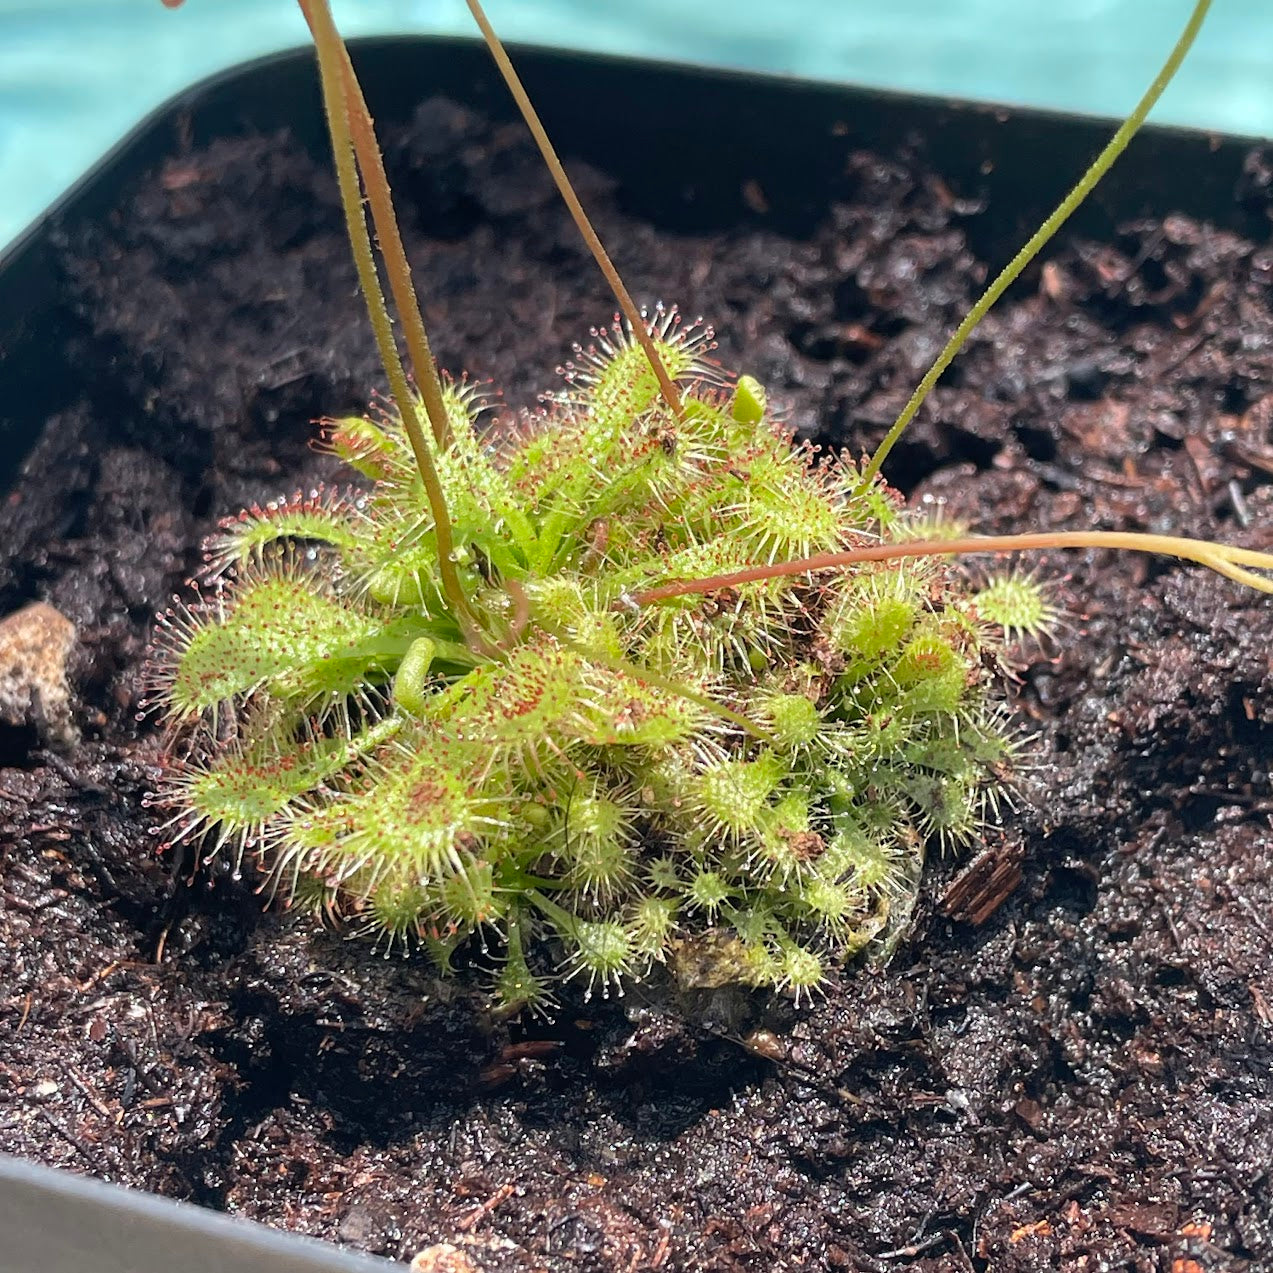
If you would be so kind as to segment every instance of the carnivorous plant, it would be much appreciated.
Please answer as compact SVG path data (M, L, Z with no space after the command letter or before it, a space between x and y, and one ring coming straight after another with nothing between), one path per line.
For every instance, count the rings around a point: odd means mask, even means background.
M479 4L469 3L625 313L577 353L544 419L487 437L478 424L483 395L437 373L414 295L368 110L325 0L298 0L313 33L350 238L392 396L380 417L327 421L323 440L361 479L347 490L315 492L244 511L213 539L199 598L178 606L160 626L153 695L168 729L167 834L251 853L290 899L349 919L390 944L422 940L444 966L459 945L480 933L500 1006L542 1008L563 976L605 993L663 961L692 986L738 982L810 993L854 951L889 946L910 913L926 847L974 842L1010 783L1015 748L999 681L1006 643L1047 629L1054 616L1045 591L1021 573L974 585L952 558L1025 549L1108 546L1175 554L1266 591L1273 557L1207 542L1147 535L1084 533L928 538L879 474L886 455L970 330L1115 159L1183 57L1209 5L1202 0L1154 86L1087 175L971 311L875 455L865 462L793 445L757 382L714 366L710 330L669 310L637 311L591 229ZM367 199L414 380L398 354L362 200Z

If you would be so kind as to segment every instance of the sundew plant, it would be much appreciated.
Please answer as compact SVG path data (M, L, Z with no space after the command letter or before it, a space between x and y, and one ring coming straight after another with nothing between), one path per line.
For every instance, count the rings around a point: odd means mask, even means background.
M625 313L577 353L543 418L488 438L478 426L482 395L437 374L414 296L369 115L325 0L299 0L314 36L349 234L392 396L379 418L327 421L323 440L362 480L242 513L213 540L199 596L160 625L153 694L168 728L168 772L161 795L169 838L201 838L254 858L289 899L350 920L390 946L422 942L445 967L458 946L479 935L474 962L489 968L499 1006L542 1008L562 977L604 993L666 961L687 985L736 983L811 992L855 951L888 948L909 915L926 849L974 842L1009 786L1015 753L999 679L1007 643L1046 630L1053 616L1040 586L1013 572L976 587L952 559L971 553L1104 545L1176 554L1268 591L1273 557L1210 543L1154 536L1081 533L976 538L917 524L879 475L885 456L973 325L1114 160L1181 60L1208 7L1203 0L1152 89L1081 183L969 315L875 456L861 463L798 446L767 410L763 387L710 362L711 332L669 311L638 312L603 253L477 0L474 13ZM398 355L363 206L368 202L415 383Z

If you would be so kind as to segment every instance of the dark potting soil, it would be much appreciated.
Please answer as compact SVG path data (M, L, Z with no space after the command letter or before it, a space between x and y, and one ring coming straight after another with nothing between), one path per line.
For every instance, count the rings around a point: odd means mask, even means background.
M104 226L66 243L67 326L89 391L47 424L0 515L0 615L39 596L78 624L79 747L56 756L17 729L0 732L0 1149L398 1258L444 1241L458 1270L1273 1269L1273 855L1270 851L1273 601L1199 570L1104 552L1039 561L1069 617L1052 646L1021 651L1017 697L1030 744L1017 801L974 862L934 862L911 936L888 968L850 968L812 1007L740 992L685 1004L657 986L609 1003L573 1000L553 1023L493 1023L470 979L437 980L422 958L384 960L365 945L271 909L220 860L200 868L158 853L143 803L160 757L154 726L136 722L148 626L198 564L200 537L243 505L341 475L311 445L314 416L360 410L379 378L328 173L282 136L220 143L166 162ZM1273 547L1273 249L1171 217L1124 227L1112 242L1064 244L977 334L891 465L906 491L983 530L1089 526L1199 534ZM853 155L846 145L844 197L804 242L766 230L759 187L746 226L694 238L625 215L625 192L594 171L577 171L583 195L634 291L714 321L723 365L757 375L793 425L856 451L876 440L987 275L964 230L998 210L956 200L923 158ZM435 100L388 147L407 237L440 361L502 386L505 413L532 407L575 340L614 309L522 134Z

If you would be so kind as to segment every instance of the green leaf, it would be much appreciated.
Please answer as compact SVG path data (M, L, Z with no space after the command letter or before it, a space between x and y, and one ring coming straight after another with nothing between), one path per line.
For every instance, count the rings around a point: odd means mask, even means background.
M263 562L269 548L278 548L295 541L309 541L326 544L345 552L352 551L359 543L357 520L359 515L349 498L321 488L309 493L272 501L264 506L255 506L222 526L222 531L207 544L207 572L216 576L231 567L240 568Z
M347 694L358 688L368 669L379 661L374 647L363 647L384 625L348 600L326 593L320 579L300 572L247 579L227 589L219 604L220 618L195 627L178 653L169 696L174 715L189 718L265 688L300 705L320 697Z
M389 739L399 726L397 720L386 720L352 737L313 737L292 741L273 733L242 748L232 748L215 757L206 767L195 767L179 779L182 796L204 825L218 827L223 837L255 838L271 820L299 797L339 775L356 758Z

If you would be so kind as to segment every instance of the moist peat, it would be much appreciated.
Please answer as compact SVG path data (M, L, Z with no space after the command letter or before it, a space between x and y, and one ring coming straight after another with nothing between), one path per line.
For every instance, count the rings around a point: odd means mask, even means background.
M314 417L360 410L380 381L328 173L284 134L221 142L171 157L100 226L68 237L63 254L66 341L90 388L45 426L0 512L0 614L43 598L77 624L80 744L64 755L41 750L33 732L0 728L0 1150L398 1258L449 1241L479 1270L1273 1269L1273 855L1270 851L1273 602L1193 568L1098 552L1036 561L1070 616L1055 644L1020 651L1016 699L1030 744L1017 800L976 861L934 861L910 938L887 968L850 968L811 1008L741 992L686 1004L657 984L613 1002L573 1000L553 1023L492 1022L472 985L265 908L249 875L158 854L143 799L155 782L159 739L137 716L149 623L198 565L200 538L244 505L342 476L312 446ZM984 531L1092 527L1215 535L1267 550L1273 537L1273 250L1178 216L1125 225L1110 242L1063 242L980 330L892 461L906 493ZM758 376L789 422L824 444L865 449L880 435L988 273L969 247L969 225L1000 210L950 196L936 156L855 154L846 146L843 178L815 233L797 241L766 227L762 189L742 192L753 213L708 235L629 216L630 194L600 171L575 167L583 196L634 293L712 320L724 366ZM500 386L496 417L532 409L577 340L614 309L521 132L435 99L386 148L439 361Z

